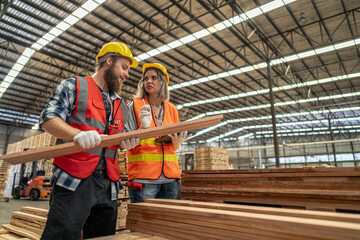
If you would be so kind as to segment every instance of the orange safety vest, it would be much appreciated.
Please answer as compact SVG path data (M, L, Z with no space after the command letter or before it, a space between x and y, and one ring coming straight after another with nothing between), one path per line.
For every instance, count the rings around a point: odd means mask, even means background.
M139 145L133 149L127 151L128 161L127 169L128 173L128 180L137 179L158 179L161 175L162 171L167 178L173 178L180 179L180 170L177 157L174 150L172 143L155 143L156 138L150 138L148 139L141 140ZM163 125L167 125L180 122L177 108L172 104L164 100L164 112ZM134 98L133 101L134 112L136 117L138 126L141 125L138 118L141 108L144 104L142 98ZM152 109L152 120L150 128L156 127L154 111ZM144 98L146 104L149 104L146 98Z
M71 116L66 119L66 121L69 125L82 131L96 130L100 134L104 134L106 125L106 114L103 100L99 89L96 83L92 77L81 78L77 78L77 93L75 107ZM99 148L78 153L66 155L54 158L54 164L75 177L83 179L88 177L92 174L100 160L102 148ZM114 146L107 147L105 152L106 166L108 177L113 181L118 181L121 172L117 166L118 154L118 148ZM128 109L126 104L120 98L116 98L113 102L113 109L112 116L114 120L114 126L117 127L117 133L120 133L124 131L124 121L128 116Z

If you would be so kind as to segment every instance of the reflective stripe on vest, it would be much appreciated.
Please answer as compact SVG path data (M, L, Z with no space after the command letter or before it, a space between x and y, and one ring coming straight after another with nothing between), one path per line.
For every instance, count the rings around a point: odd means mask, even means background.
M156 143L154 138L140 140L140 144L135 148L127 151L128 159L127 171L128 171L128 180L137 179L155 179L159 178L162 172L168 178L180 178L180 170L177 157L174 150L172 143ZM164 114L163 125L167 125L179 122L178 112L175 106L164 100ZM139 127L140 123L138 117L141 107L143 106L143 99L139 98L134 98L134 111ZM153 111L152 112L153 117L150 127L151 128L156 126L153 119L155 119ZM148 104L147 98L144 101Z
M77 93L75 107L71 116L66 119L66 122L73 127L85 131L95 130L100 134L105 133L106 121L106 114L103 100L99 89L96 83L91 77L83 78L81 77L76 80L77 88ZM73 176L79 178L87 178L95 169L100 159L102 152L101 148L63 156L54 159L54 164L61 168ZM117 166L118 151L116 146L111 146L106 148L105 155L108 176L113 181L118 181L120 172ZM116 98L113 102L115 112L118 105L122 110L118 111L114 117L114 121L120 123L120 127L124 128L124 123L128 116L128 112L126 104L119 98ZM119 129L117 133L121 133L121 129Z

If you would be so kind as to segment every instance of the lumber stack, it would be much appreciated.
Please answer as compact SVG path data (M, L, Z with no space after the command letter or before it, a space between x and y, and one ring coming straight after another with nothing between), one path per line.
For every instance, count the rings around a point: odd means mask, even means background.
M20 210L12 213L12 217L9 224L2 225L3 232L5 230L7 232L3 234L13 235L13 239L25 238L30 239L36 240L40 239L42 233L45 227L46 222L47 218L48 210L44 209L29 207L22 207ZM0 234L0 239L7 239L5 235L5 237Z
M194 169L199 170L203 170L222 169L229 169L229 163L228 150L223 148L215 147L207 147L203 148L198 148L194 150Z
M343 168L304 168L282 169L263 169L241 170L191 170L183 171L182 177L181 198L196 200L246 203L267 204L303 207L307 209L325 209L334 211L339 210L360 210L360 167L345 167Z
M129 230L176 239L258 239L331 239L335 240L352 239L359 239L360 233L360 216L353 214L338 213L292 209L284 209L264 207L245 206L229 204L212 203L178 200L152 199L154 200L148 200L144 203L135 203L129 204L129 210L127 226Z
M119 152L118 155L118 159L117 166L119 167L120 171L120 178L123 180L127 180L128 176L127 171L127 157L126 152Z
M126 229L126 219L128 212L128 206L129 202L130 202L128 197L126 198L119 198L118 201L118 212L116 226L116 230L119 230Z
M129 200L128 188L126 185L127 179L128 181L127 166L127 157L126 152L119 152L118 155L118 162L117 164L120 170L120 180L124 187L124 188L119 191L118 198L118 213L117 217L116 230L122 230L126 228L126 221L127 211Z
M26 150L33 149L37 149L45 147L54 146L56 143L56 138L48 133L43 133L22 140L8 145L7 154L11 154L20 153ZM20 172L20 165L16 165L11 167L5 160L0 160L0 196L6 195L9 196L11 195L12 184L14 183L14 174ZM52 168L53 158L46 158L38 160L37 165L37 170L45 170L45 176L52 176ZM26 173L30 174L32 166L32 162L26 163Z

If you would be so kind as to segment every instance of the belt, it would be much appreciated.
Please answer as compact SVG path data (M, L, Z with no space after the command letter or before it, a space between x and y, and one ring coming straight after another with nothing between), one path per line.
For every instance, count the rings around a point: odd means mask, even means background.
M106 170L106 164L105 163L103 164L98 164L95 170Z

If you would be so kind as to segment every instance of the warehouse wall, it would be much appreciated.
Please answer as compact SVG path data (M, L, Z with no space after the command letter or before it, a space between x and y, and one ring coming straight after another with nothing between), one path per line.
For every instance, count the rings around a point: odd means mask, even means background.
M16 126L10 126L2 124L0 124L0 154L4 154L5 153L6 145L6 140L8 137L8 141L7 145L21 140L38 134L42 132L42 131L28 129Z

